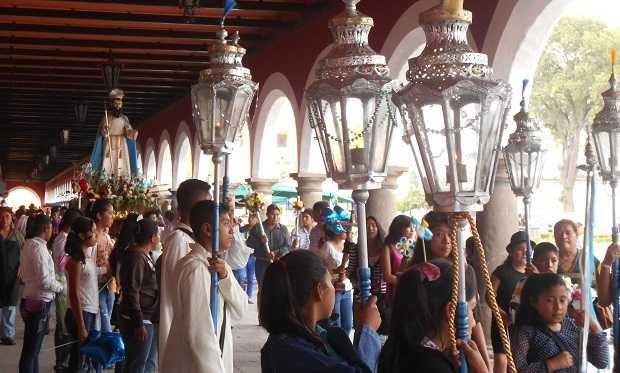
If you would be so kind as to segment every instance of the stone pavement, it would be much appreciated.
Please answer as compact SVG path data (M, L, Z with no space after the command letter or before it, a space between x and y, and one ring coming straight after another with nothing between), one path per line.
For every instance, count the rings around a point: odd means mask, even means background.
M234 347L234 373L260 373L260 350L267 337L265 330L258 326L257 308L255 304L250 304L248 311L243 319L233 325ZM19 360L23 338L23 322L18 312L16 323L17 321L16 346L8 346L0 345L0 373L17 373ZM44 343L39 360L41 373L53 373L54 360L53 341L53 330L55 323L55 318L52 316L50 320L50 334L45 337ZM52 308L52 315L56 314ZM113 370L106 370L106 372L113 372Z

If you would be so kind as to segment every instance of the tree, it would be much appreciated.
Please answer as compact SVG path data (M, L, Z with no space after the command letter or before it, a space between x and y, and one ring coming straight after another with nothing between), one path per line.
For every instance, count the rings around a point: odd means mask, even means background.
M425 199L425 195L422 186L418 181L416 176L414 172L410 172L410 179L409 188L405 197L397 202L396 206L398 211L405 213L410 213L414 210L423 209L428 209L429 207Z
M576 168L578 156L582 153L580 138L583 132L592 122L594 116L602 107L601 93L607 88L607 81L610 72L608 55L610 49L614 44L614 33L603 23L592 18L578 17L563 17L558 22L543 53L536 70L531 101L532 112L543 121L544 125L549 128L555 139L562 147L562 163L560 167L560 180L562 187L561 199L565 211L574 211L573 190L577 172Z

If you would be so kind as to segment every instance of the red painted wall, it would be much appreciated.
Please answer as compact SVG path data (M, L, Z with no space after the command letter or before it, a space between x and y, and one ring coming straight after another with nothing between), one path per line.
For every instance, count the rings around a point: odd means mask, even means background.
M38 195L41 200L42 204L45 204L45 182L23 182L11 180L7 180L6 185L8 191L14 188L19 187L27 187L33 190Z

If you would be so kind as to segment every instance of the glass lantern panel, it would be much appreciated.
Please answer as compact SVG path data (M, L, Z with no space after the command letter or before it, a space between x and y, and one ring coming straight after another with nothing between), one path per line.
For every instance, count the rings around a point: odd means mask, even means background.
M203 149L208 146L212 145L211 131L212 125L212 116L213 110L214 92L211 86L199 83L192 87L192 98L194 123L198 133L198 137L200 145Z
M537 177L538 171L541 167L540 152L536 151L529 151L524 154L527 160L526 166L527 168L527 172L524 176L523 181L523 189L528 192L534 189L537 185Z
M476 170L479 160L479 136L481 136L480 116L480 104L477 102L470 102L459 108L455 114L453 138L454 140L454 157L455 165L459 187L458 190L462 192L470 192L475 190L476 177Z
M318 125L322 127L322 131L329 145L329 149L327 149L332 158L331 162L335 172L340 173L345 173L346 169L344 151L344 143L340 101L332 98L330 101L321 98L320 102L322 117L322 121L318 121Z
M489 191L491 180L494 174L492 167L495 167L496 151L496 147L500 142L501 130L504 108L503 102L498 96L487 96L482 100L483 104L478 110L482 110L479 116L478 127L474 129L479 133L476 139L478 147L475 190L481 192Z
M242 131L241 131L246 122L250 104L253 96L250 90L241 88L233 88L234 96L234 100L230 108L230 115L228 118L231 126L227 135L226 141L232 143L241 136Z
M594 132L594 137L601 173L604 178L610 174L610 156L611 152L610 139L609 132L605 131L599 132Z
M422 115L422 120L418 120L414 125L414 129L419 130L419 139L421 142L420 146L423 146L428 157L428 162L437 188L437 192L446 192L450 190L450 185L448 181L448 168L449 162L445 134L444 116L442 106L438 104L430 104L421 107Z
M212 135L214 140L218 145L223 144L226 139L227 132L230 125L230 117L234 102L234 92L229 86L221 86L216 89L216 104L214 108L215 110L213 116L214 123Z
M513 148L512 151L507 152L505 156L506 157L508 172L509 172L510 180L513 190L519 190L522 188L523 172L524 171L523 167L524 161L523 157L524 153L520 151L516 151Z
M390 109L394 115L395 109L388 97L384 96L372 96L368 98L368 103L366 113L368 122L372 123L372 134L370 138L373 142L371 147L372 153L370 156L370 170L374 172L381 173L386 172L386 163L388 158L390 141L395 124L392 120L396 115L390 116Z
M368 100L363 101L359 98L342 98L346 105L342 124L346 129L351 160L351 172L355 174L366 173L368 169L372 130L372 125L368 121Z
M620 131L615 130L610 133L610 141L611 139L610 148L611 155L615 155L614 164L613 176L617 179L620 175L620 147L619 149L620 143Z

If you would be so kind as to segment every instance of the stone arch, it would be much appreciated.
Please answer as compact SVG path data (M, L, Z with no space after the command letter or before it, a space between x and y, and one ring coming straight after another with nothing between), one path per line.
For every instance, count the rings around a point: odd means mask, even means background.
M173 160L173 172L172 176L173 182L173 188L176 189L181 182L192 177L193 175L193 163L192 159L193 157L191 135L189 128L185 121L180 121L175 138L175 142Z
M193 176L194 178L206 181L212 183L214 171L212 160L212 156L209 154L205 154L200 146L197 136L194 141L194 159Z
M505 80L515 88L520 86L522 80L526 78L532 80L539 60L557 21L567 7L573 0L558 0L548 1L526 0L500 0L494 12L483 46L483 52L489 56L489 60L494 69L495 76ZM512 101L512 110L517 112L520 98L518 94L513 94Z
M269 76L264 85L262 93L258 99L259 112L254 118L252 129L253 140L252 147L252 164L251 175L254 177L263 177L269 164L260 158L265 155L264 150L265 144L269 142L271 138L265 136L266 132L265 129L282 115L286 115L293 125L292 129L293 131L290 141L294 146L294 163L291 172L295 172L298 167L297 161L298 157L298 153L297 148L299 143L297 135L299 127L299 107L293 90L287 78L282 74L278 72ZM292 112L292 121L290 112L287 111L289 107Z
M251 158L250 132L248 126L243 126L241 136L236 141L235 151L230 155L229 164L229 175L231 183L240 183L251 177L251 171L252 167Z
M143 163L144 176L150 180L155 180L157 177L157 164L155 150L155 143L153 139L149 138L146 143L144 154Z
M22 205L28 206L30 203L34 203L36 208L42 206L41 198L37 192L31 188L23 185L20 185L9 189L7 195L6 199L7 205L15 209Z
M172 187L173 178L172 171L173 166L171 153L170 142L170 137L167 131L165 129L160 136L160 138L157 155L157 179L160 184L164 184Z

